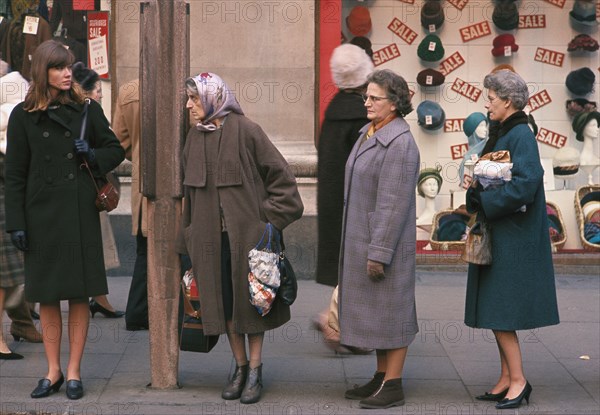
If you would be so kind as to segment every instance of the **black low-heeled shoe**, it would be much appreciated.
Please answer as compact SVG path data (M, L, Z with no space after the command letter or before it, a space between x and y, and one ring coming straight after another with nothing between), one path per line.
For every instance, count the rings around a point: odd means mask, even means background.
M74 400L76 400L82 398L84 394L83 387L81 380L68 380L66 386L66 395L69 399Z
M64 382L64 377L62 372L60 378L52 385L50 380L46 378L39 380L38 385L30 394L31 398L35 399L49 396L51 392L57 392L60 388Z
M89 305L90 311L93 319L97 312L101 313L105 318L119 318L124 316L126 312L120 311L112 311L107 309L98 303L93 299L91 299Z
M508 409L517 408L521 406L523 400L526 400L529 405L529 398L532 391L532 386L527 382L523 390L516 398L512 399L503 399L495 405L496 409Z
M506 395L509 389L508 386L507 388L500 392L496 394L486 392L482 395L476 396L475 399L483 401L494 401L498 402L505 398Z

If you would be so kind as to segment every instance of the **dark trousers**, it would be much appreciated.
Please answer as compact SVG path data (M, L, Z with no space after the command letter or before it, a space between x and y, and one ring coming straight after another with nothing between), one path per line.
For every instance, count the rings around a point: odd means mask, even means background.
M5 310L8 316L12 321L10 329L11 333L15 333L17 334L25 332L27 330L31 330L32 328L37 331L34 324L30 313L29 304L23 299L20 303L16 308L10 309Z
M133 275L129 291L125 318L127 324L146 326L148 325L148 305L147 282L147 238L143 236L140 229L136 236L136 259L134 267Z

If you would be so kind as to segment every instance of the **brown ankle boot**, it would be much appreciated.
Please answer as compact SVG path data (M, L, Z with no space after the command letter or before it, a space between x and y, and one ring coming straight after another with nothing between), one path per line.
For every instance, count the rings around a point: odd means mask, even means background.
M240 399L241 404L250 404L255 403L259 401L261 397L262 387L262 364L255 368L250 368L248 374L248 378Z
M345 392L345 398L355 400L360 400L368 397L376 391L381 385L385 376L385 372L375 372L374 377L367 383L361 386L356 387Z
M404 405L404 396L402 386L402 381L401 377L396 379L390 379L384 382L378 390L370 396L360 401L359 405L361 408L372 409L384 409L396 406Z
M226 400L231 400L238 399L241 395L245 385L247 377L249 365L248 364L241 366L236 366L235 370L229 382L225 387L222 392L222 398Z

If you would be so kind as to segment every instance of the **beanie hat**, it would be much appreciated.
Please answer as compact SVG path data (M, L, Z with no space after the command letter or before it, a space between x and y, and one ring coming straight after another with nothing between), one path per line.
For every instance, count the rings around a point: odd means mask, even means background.
M516 71L512 65L508 64L498 64L491 72L491 73L495 73L501 70L508 70L512 72L516 73Z
M487 117L483 113L479 112L474 112L468 116L465 120L463 124L463 130L466 136L469 137L473 134L479 125L483 121L487 121Z
M575 0L572 10L569 12L571 21L572 23L581 24L588 26L592 26L597 24L596 15L596 1L587 1Z
M72 67L72 75L75 81L80 84L84 91L88 92L93 90L96 83L99 79L99 76L97 72L91 69L85 67L85 65L81 62L76 62Z
M427 0L422 7L421 12L421 25L426 29L431 32L438 30L442 26L444 22L445 17L443 8L441 2L436 0L431 1ZM433 25L433 30L431 30Z
M425 61L431 62L435 62L440 60L444 55L444 49L441 41L439 37L434 34L429 34L422 40L418 46L417 53L420 58Z
M360 6L355 6L350 12L346 19L346 23L349 31L355 36L363 36L370 32L372 27L371 17L369 11L366 7Z
M417 190L420 196L424 196L420 188L422 183L429 178L434 178L438 184L438 188L441 188L443 181L442 177L440 173L442 167L438 166L434 168L426 168L421 170L418 177L417 186Z
M349 43L358 46L364 50L370 58L373 58L373 53L372 44L370 40L366 37L360 36L358 36L353 38Z
M572 128L576 135L576 139L579 141L584 142L583 131L588 123L594 119L600 124L600 112L594 111L590 112L583 112L576 115L572 123Z
M499 29L507 31L515 29L518 27L519 20L519 16L517 6L514 2L506 1L502 1L495 6L492 16L492 19L494 23Z
M511 53L518 51L519 47L515 42L515 37L511 34L503 34L497 36L493 41L492 55L496 57L506 56L506 48L510 47Z
M353 44L344 44L335 48L330 59L330 63L332 78L338 88L342 89L355 88L359 87L367 83L367 76L373 71L374 67L371 59L363 49Z
M442 127L445 120L445 112L438 103L429 100L425 100L418 105L417 110L418 125L427 130L436 130Z
M417 83L422 86L438 86L444 83L446 77L442 73L433 69L429 68L421 71L417 76Z
M569 116L573 117L582 112L587 112L596 111L597 106L595 102L591 102L586 99L582 98L574 98L566 101L566 109Z
M578 150L572 147L566 147L566 146L557 150L553 158L553 169L554 175L561 176L570 176L575 174L578 172L580 164L580 154Z
M579 51L585 51L594 52L600 48L598 41L586 34L580 34L576 36L569 42L567 50L568 52Z
M591 69L587 67L584 67L579 69L572 71L567 75L566 80L566 86L570 92L576 95L586 95L592 92L595 79L595 75Z

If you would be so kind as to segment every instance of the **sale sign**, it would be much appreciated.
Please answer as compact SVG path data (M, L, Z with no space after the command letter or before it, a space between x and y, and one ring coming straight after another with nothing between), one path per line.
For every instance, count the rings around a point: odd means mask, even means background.
M109 36L109 12L103 11L97 12L88 12L87 16L88 26L88 67L94 70L99 74L101 78L109 78L108 42Z

